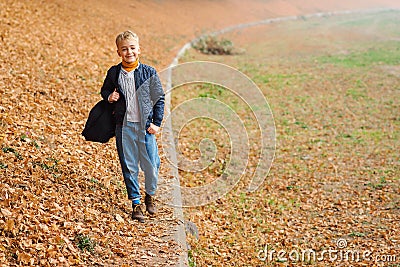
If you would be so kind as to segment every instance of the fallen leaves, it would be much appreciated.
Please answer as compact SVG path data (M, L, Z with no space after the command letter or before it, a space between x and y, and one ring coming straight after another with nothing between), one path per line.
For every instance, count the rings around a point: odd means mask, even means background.
M373 255L386 254L396 255L400 250L398 242L400 213L399 164L398 150L399 140L399 123L392 120L399 107L399 93L392 88L399 88L399 79L381 71L379 64L362 68L354 68L316 63L314 58L328 51L336 51L337 47L367 50L371 47L385 45L387 36L392 36L398 21L398 12L390 14L367 15L358 21L373 21L376 28L355 26L357 19L353 17L334 18L311 22L305 28L303 22L249 29L229 36L241 40L242 47L246 43L246 56L214 57L211 59L236 66L256 81L267 98L274 114L277 133L277 147L276 156L269 174L261 188L253 193L246 192L246 182L252 174L250 169L235 188L217 202L185 210L185 216L196 225L199 231L199 239L188 234L188 241L190 245L189 258L193 265L204 266L286 266L309 264L314 266L351 265L356 263L349 261L336 262L325 260L307 262L274 260L270 262L263 262L256 257L265 247L276 252L283 250L287 252L311 249L320 252L328 248L337 249L337 239L346 240L348 251L370 251ZM183 142L181 152L190 159L197 152L196 146L202 138L214 139L221 158L230 151L221 143L229 143L229 139L213 131L216 127L204 127L202 121L196 125L192 120L190 130L182 129ZM219 173L210 168L198 176L181 170L180 174L187 186L198 186L199 179L220 177ZM191 90L175 96L175 104L180 105L182 99L198 96L202 91ZM185 56L190 60L211 60L194 52L190 52ZM355 264L369 266L379 263L361 259ZM258 158L251 150L250 165ZM353 28L340 28L347 23L355 23ZM233 103L231 99L224 96L219 100ZM342 32L358 34L354 39ZM217 95L217 91L209 90L208 95ZM247 45L247 40L259 40ZM222 162L217 156L215 162Z
M80 134L91 106L101 98L98 94L107 69L118 58L107 49L113 45L114 30L109 38L103 38L106 25L97 28L104 20L95 15L88 24L77 20L83 9L76 12L71 10L75 3L59 3L48 1L23 1L7 0L0 3L1 64L0 73L0 170L0 266L92 266L96 265L117 266L123 264L131 266L135 258L148 257L146 263L162 264L176 259L176 243L172 242L167 246L161 240L166 236L170 236L172 221L159 219L172 217L172 208L160 205L160 217L148 220L147 227L151 226L150 231L132 221L130 217L131 207L127 199L114 142L102 145L85 142ZM96 43L96 50L87 42ZM164 255L159 259L158 254L162 249ZM87 22L87 14L81 18ZM99 33L93 33L95 27Z
M118 214L116 214L115 217L116 220L121 223L124 223L126 221L122 218L123 217Z

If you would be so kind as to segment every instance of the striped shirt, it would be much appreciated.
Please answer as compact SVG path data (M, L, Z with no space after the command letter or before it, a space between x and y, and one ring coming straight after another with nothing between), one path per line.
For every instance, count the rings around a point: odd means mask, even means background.
M125 97L126 101L126 108L127 106L126 115L127 121L132 122L140 122L140 113L138 99L136 92L135 86L134 71L135 70L128 72L124 69L122 67L121 70L118 80L121 90Z

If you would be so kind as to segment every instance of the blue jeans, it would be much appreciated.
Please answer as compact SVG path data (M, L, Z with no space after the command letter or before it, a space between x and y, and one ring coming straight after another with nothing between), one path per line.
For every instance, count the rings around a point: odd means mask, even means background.
M157 188L158 172L160 165L160 161L156 139L154 135L146 132L146 130L142 129L139 122L128 122L124 125L116 125L116 144L122 171L127 191L128 198L132 200L134 204L140 204L140 189L138 179L139 168L138 167L139 164L145 175L145 190L147 194L154 195Z

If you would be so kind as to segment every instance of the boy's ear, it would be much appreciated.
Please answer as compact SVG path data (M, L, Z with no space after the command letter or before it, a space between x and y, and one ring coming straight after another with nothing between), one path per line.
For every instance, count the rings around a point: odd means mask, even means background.
M117 49L117 52L118 56L122 57L121 56L119 49Z

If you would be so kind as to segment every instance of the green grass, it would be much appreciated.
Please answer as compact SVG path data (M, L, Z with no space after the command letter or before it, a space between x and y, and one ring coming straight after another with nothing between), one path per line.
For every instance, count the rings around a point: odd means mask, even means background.
M213 84L200 84L198 87L198 97L202 97L209 98L217 99L217 98L221 97L226 89L220 86Z
M400 34L400 29L398 25L399 18L398 20L399 11L389 11L387 12L381 12L380 14L376 14L356 16L352 19L346 19L339 22L338 21L336 25L345 29L355 29L353 30L361 29L365 30L366 29L370 29L378 33L383 29L385 33L392 35Z
M88 236L82 234L78 234L75 238L75 240L77 247L83 251L87 251L91 253L94 252L94 249L97 243Z
M388 42L382 47L376 47L370 48L366 50L360 51L354 51L347 54L335 54L322 56L316 59L317 61L323 64L329 63L341 66L348 68L361 67L368 67L376 65L388 65L395 66L400 64L400 47L398 42Z
M348 235L351 237L364 237L367 235L365 233L357 232L352 232Z
M396 164L399 130L397 109L400 105L397 78L386 73L383 67L400 65L400 53L393 23L398 24L399 13L388 13L378 18L369 16L311 19L297 24L289 23L287 32L284 25L278 25L279 31L269 28L265 36L267 45L251 45L246 55L231 57L229 63L243 72L258 85L271 106L277 130L277 149L276 158L262 188L251 194L245 191L245 182L241 183L219 201L203 207L185 211L185 215L203 230L205 236L189 241L192 248L191 261L200 266L226 266L234 262L236 266L259 266L254 249L261 238L265 243L280 244L282 249L311 244L321 248L340 234L347 233L351 237L361 239L374 234L377 226L383 224L388 229L392 229L397 215L382 224L381 216L386 216L386 211L379 207L395 208L398 202L398 169ZM234 111L246 116L247 110L222 88L212 85L205 85L190 91L186 90L175 96L175 100L193 97L208 97L229 103ZM215 132L215 126L199 122L190 124L191 131L185 138L197 140L198 136ZM282 33L290 32L290 44L283 47L293 47L293 50L305 48L308 54L281 49ZM325 232L320 223L336 224L338 216L349 223L339 225L331 231ZM382 244L373 241L365 245L369 248L377 250ZM368 215L360 217L360 206L369 211ZM362 232L354 222L363 221ZM309 50L310 44L316 44L315 49ZM190 177L196 186L196 179L201 177ZM251 154L250 165L256 155ZM275 39L279 48L273 47ZM221 169L211 174L221 174ZM357 37L352 39L352 30ZM251 174L252 169L245 174Z
M23 158L17 150L11 147L3 147L2 150L4 153L10 153L14 154L14 155L18 160L22 160Z
M194 251L190 250L188 252L188 262L190 267L194 267L197 266L195 260L193 256L193 252Z
M377 183L373 183L371 182L366 185L373 187L371 188L375 189L379 189L377 190L381 189L387 185L387 182L385 177L381 177L379 182Z
M265 72L264 69L260 69L242 68L242 69L247 75L251 76L252 80L257 84L263 84L268 85L270 89L275 90L282 90L290 86L297 85L308 80L312 79L311 75L307 73L275 73Z

